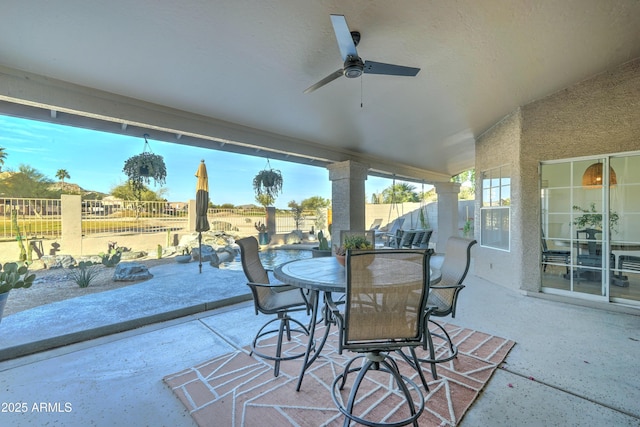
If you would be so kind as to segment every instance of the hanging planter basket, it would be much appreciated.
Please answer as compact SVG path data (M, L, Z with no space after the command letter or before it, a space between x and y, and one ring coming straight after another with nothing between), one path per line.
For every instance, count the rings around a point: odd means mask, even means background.
M147 134L144 134L145 146L142 153L131 157L125 161L123 171L135 188L141 189L144 185L149 185L153 181L154 185L164 185L166 181L166 166L162 156L152 153L148 147Z
M253 186L256 196L259 197L265 195L273 199L274 199L282 192L283 180L282 175L280 171L271 168L268 159L267 161L267 167L256 175L253 180Z

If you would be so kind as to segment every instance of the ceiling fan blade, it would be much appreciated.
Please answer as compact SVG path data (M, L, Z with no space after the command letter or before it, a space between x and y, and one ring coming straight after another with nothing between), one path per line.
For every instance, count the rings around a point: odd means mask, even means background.
M348 56L358 56L355 44L345 18L343 15L331 15L331 19L343 61L346 61Z
M364 73L377 74L387 75L406 76L416 76L420 70L420 68L416 68L370 61L365 61L364 68Z
M308 93L312 92L321 87L325 85L342 76L343 74L343 69L339 69L333 73L316 83L308 88L304 91L305 94Z

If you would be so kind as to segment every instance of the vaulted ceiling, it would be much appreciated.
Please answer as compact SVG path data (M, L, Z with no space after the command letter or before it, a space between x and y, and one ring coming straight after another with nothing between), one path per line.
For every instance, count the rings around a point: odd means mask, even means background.
M265 147L264 156L272 149L298 162L313 157L330 161L352 159L366 162L379 172L403 173L435 182L474 166L474 140L512 110L640 56L640 0L573 0L551 1L509 0L405 1L185 0L35 1L5 0L0 17L0 98L4 114L35 115L23 106L64 109L65 97L53 90L47 100L39 99L38 84L54 84L68 92L79 92L115 103L132 99L148 105L167 107L172 115L196 118L164 129L179 134L208 136L203 145L234 147ZM421 68L416 78L365 74L359 80L342 77L307 95L302 91L343 66L329 14L344 14L350 29L362 33L357 53L364 59ZM118 120L145 125L128 106ZM88 117L115 118L115 114L86 111ZM209 120L210 126L198 130L191 124ZM80 103L67 110L83 113ZM87 105L87 110L101 110L94 105Z

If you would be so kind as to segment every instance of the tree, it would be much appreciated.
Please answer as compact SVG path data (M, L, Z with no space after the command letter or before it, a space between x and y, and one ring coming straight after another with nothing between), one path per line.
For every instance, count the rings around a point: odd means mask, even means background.
M385 189L382 193L383 203L392 203L415 202L419 202L420 198L414 186L407 183L401 183L399 184L395 184Z
M6 153L5 148L1 147L0 148L0 172L5 163L5 160L8 154Z
M291 208L291 213L293 217L294 221L296 225L296 230L300 230L301 228L300 227L302 223L303 223L305 219L303 215L303 208L301 204L299 204L294 200L293 200L288 203L288 207Z
M38 198L58 198L58 193L49 189L53 182L44 175L32 167L25 165L20 165L18 172L12 173L4 179L0 180L0 192L5 197Z
M272 206L275 200L275 198L269 194L264 193L262 194L256 195L255 198L256 202L265 208L269 206Z
M62 182L61 191L65 190L64 189L64 180L70 178L70 176L67 170L65 169L59 169L56 173L56 178L57 178Z
M119 199L126 200L153 201L164 201L163 196L167 189L162 188L156 192L143 185L141 189L133 185L130 180L124 183L112 188L110 192L111 195Z
M314 211L323 208L327 208L331 206L331 201L320 196L314 196L303 200L300 204L303 210Z

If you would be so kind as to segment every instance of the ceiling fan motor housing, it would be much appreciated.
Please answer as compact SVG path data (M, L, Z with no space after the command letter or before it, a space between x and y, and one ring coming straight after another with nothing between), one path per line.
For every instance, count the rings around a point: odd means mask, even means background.
M363 74L364 64L360 57L349 55L345 61L343 71L345 77L350 78L358 78Z

